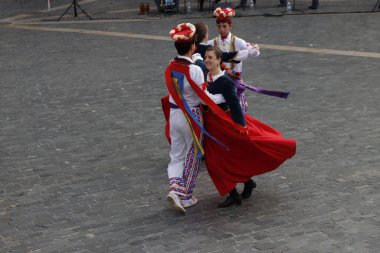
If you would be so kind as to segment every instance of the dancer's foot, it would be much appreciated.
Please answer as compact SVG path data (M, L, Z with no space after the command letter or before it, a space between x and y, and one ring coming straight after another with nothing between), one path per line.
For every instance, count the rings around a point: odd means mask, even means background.
M241 198L244 199L248 199L251 195L254 188L256 188L257 185L256 185L255 181L254 181L251 179L249 180L248 181L244 183L244 189L241 195Z
M186 211L182 205L181 206L181 202L178 196L178 195L171 191L167 196L167 199L170 205L177 211L182 214L186 213Z
M181 204L184 208L187 208L192 206L196 204L197 204L198 200L193 196L192 197L188 199L180 200Z
M314 5L310 6L307 8L314 10L318 9L318 6L312 6Z
M230 193L226 200L220 203L218 206L220 208L228 207L235 204L237 205L241 205L242 204L242 200L235 187Z

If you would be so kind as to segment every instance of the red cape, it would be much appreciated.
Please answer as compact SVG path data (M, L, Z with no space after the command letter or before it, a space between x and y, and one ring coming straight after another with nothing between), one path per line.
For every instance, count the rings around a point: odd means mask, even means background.
M239 182L245 182L253 176L262 174L273 170L277 168L284 162L295 154L296 150L296 140L283 138L280 132L273 128L246 114L245 118L247 125L247 129L233 121L229 113L225 112L207 96L204 92L190 77L188 66L172 61L169 65L165 72L166 82L169 91L179 108L186 113L184 109L183 104L174 91L173 86L171 72L175 71L183 73L186 77L193 89L201 99L211 110L203 114L204 126L207 132L212 136L227 146L227 149L206 135L204 141L205 158L207 169L211 178L220 194L224 195L231 191ZM170 106L168 95L161 100L166 122L165 133L170 144L169 126ZM199 132L201 130L192 122L195 130Z
M210 134L222 142L228 145L229 149L228 151L207 137L204 139L205 160L208 172L218 191L222 196L228 193L235 187L237 183L247 182L252 176L259 175L274 170L296 153L296 140L283 138L280 132L273 128L246 114L245 118L247 125L248 135L243 135L238 133L232 129L222 121L212 112L205 112L203 116L205 128Z
M238 132L242 134L246 134L246 129L232 120L230 116L225 113L218 105L214 103L196 83L191 79L188 66L174 60L170 62L170 63L165 72L166 84L169 92L172 96L178 107L186 114L187 114L181 99L177 94L174 87L172 79L172 71L183 73L186 77L189 83L192 88L200 98L220 119L222 121L229 125L233 129ZM166 120L165 133L167 139L169 143L171 143L169 131L170 131L169 121L170 113L170 108L169 95L161 98L162 109ZM197 125L191 120L192 125L194 129L197 134L201 131ZM207 82L203 84L207 87Z

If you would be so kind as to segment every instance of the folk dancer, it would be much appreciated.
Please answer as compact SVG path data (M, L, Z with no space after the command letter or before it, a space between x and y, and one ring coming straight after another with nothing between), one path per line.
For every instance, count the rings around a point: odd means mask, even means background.
M226 148L213 141L206 134L205 139L205 160L207 169L211 178L217 189L222 196L229 193L228 198L217 206L220 207L227 207L234 204L241 205L242 199L246 199L250 197L255 184L251 177L271 171L277 168L284 162L295 154L296 150L296 141L292 139L285 139L279 131L247 114L243 114L236 91L234 83L228 75L220 69L222 54L220 49L216 47L209 47L206 52L205 64L209 71L207 80L208 82L207 90L213 94L221 94L224 99L223 103L218 104L219 108L209 108L210 104L203 106L204 110L204 125L206 130L212 136L228 147ZM240 196L236 189L236 183L244 183L244 189ZM232 119L232 123L222 119L226 116ZM221 108L222 112L218 112Z
M223 52L229 52L236 51L253 49L255 52L251 55L256 57L260 55L260 50L258 44L252 44L248 43L244 40L236 36L231 33L232 27L232 19L235 15L235 11L231 8L217 8L213 13L216 18L217 29L219 34L218 36L211 40L209 40L207 44L219 47ZM242 62L238 63L227 63L226 65L232 72L235 75L241 79L243 69ZM244 113L247 113L248 105L243 86L238 87L238 94L241 105Z
M169 133L168 139L171 143L170 152L170 161L168 165L169 191L167 198L172 207L181 213L186 213L185 208L196 204L197 200L193 195L193 191L198 173L201 160L203 153L202 141L203 137L203 122L200 105L201 101L209 99L207 96L211 97L213 101L217 103L223 98L219 95L212 95L207 92L202 91L201 87L204 82L204 76L201 68L193 64L192 56L196 49L194 37L195 31L195 26L189 23L183 23L172 29L170 33L171 38L175 41L174 45L178 53L177 57L171 61L165 72L166 84L170 95L162 98L162 103L165 116L167 123L167 129Z
M196 45L197 47L196 54L193 55L196 64L201 67L205 74L207 73L207 69L204 64L203 60L205 56L206 51L211 45L207 43L209 39L209 35L208 28L207 24L201 21L195 24L196 30ZM222 58L222 62L237 64L251 56L256 57L258 53L257 49L251 46L249 47L251 48L244 50L228 52L223 52Z

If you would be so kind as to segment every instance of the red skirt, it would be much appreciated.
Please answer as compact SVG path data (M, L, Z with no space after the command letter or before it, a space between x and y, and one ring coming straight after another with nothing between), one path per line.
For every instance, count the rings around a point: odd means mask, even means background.
M205 135L204 145L206 166L210 176L220 194L224 195L230 192L238 183L247 182L252 176L259 175L274 170L296 153L296 140L283 138L281 133L275 129L246 114L245 118L247 125L248 135L244 135L236 131L228 124L216 117L214 113L210 111L203 114L205 128L212 136L228 146L229 150L214 141Z
M170 144L171 144L170 131L170 126L169 122L170 114L170 108L169 95L166 96L161 98L162 111L163 111L166 123L165 126L165 135L169 143Z

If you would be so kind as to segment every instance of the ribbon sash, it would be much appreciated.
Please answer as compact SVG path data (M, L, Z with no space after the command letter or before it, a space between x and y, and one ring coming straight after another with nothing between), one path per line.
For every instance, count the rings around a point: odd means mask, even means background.
M238 132L242 134L247 134L245 127L242 126L233 121L231 117L224 111L206 95L204 91L191 79L189 72L189 67L179 63L172 61L166 71L166 79L167 81L170 76L170 71L175 71L179 72L184 73L190 85L196 93L199 96L203 103L207 105L212 111L214 113L222 120L229 124Z
M240 94L246 89L262 94L287 99L289 92L285 92L277 91L267 90L253 86L248 85L244 83L240 80L236 80L236 79L234 80L235 86L239 92L238 93Z
M234 122L218 105L214 103L196 83L190 78L189 68L190 67L175 61L172 61L166 69L165 74L166 83L168 90L176 104L181 109L192 128L192 132L196 149L198 157L202 154L204 154L203 148L198 138L196 133L202 132L210 138L225 148L228 149L227 145L224 144L209 134L197 120L191 111L191 110L185 99L183 99L183 77L185 76L189 83L192 88L204 103L222 120L230 124L233 129L242 134L247 134L246 129L242 126ZM201 86L207 85L206 83Z

